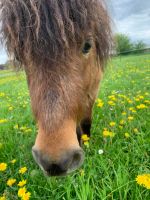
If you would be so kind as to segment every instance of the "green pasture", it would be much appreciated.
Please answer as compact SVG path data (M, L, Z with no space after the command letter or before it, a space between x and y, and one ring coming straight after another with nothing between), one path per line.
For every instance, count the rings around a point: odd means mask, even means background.
M32 158L31 149L34 143L37 129L31 113L29 95L24 73L22 72L4 71L0 71L0 200L12 200L21 199L18 195L19 186L18 182L22 180L27 180L25 187L27 191L31 193L30 199L36 200L150 200L150 176L146 186L137 184L136 179L138 175L150 174L150 112L149 108L150 104L150 55L143 55L139 56L114 57L109 63L106 69L103 79L101 83L99 97L95 104L93 112L93 117L92 134L89 143L85 143L83 147L85 151L85 160L83 166L78 170L66 177L57 178L45 177ZM7 179L15 179L16 181L10 187ZM19 169L25 167L28 169L25 173L19 173ZM24 200L28 200L28 197L21 198Z

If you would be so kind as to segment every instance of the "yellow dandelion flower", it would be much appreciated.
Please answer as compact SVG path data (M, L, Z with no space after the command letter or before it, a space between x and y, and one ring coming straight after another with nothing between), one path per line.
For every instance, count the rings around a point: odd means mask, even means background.
M131 112L134 113L138 112L137 111L133 109Z
M112 106L116 106L115 105L114 101L108 101L108 104Z
M136 177L136 181L139 185L143 186L148 189L150 189L150 174L142 174L144 175L139 175Z
M126 138L129 138L130 136L130 134L128 133L126 133L124 134Z
M10 163L15 164L17 160L15 159L14 159L10 161Z
M140 99L142 99L140 100L144 99L144 96L140 95L139 98Z
M18 191L18 197L23 197L26 193L26 188L24 186L22 189L21 187Z
M122 112L122 115L126 115L127 113L126 112Z
M24 131L28 128L24 126L20 127L21 132L22 131Z
M116 101L116 99L115 95L111 95L107 97L110 99L112 100L110 101Z
M150 100L145 100L144 103L150 104Z
M120 120L120 125L124 125L125 123L125 121L124 120Z
M19 129L19 127L17 123L14 127L14 129Z
M29 200L31 196L31 194L32 193L28 192L26 193L22 196L22 200Z
M97 107L98 107L102 108L104 104L104 103L101 99L97 99Z
M0 95L0 97L4 97L5 95L5 93L1 92Z
M18 185L19 187L23 187L25 184L26 186L27 180L23 180L19 182Z
M0 199L1 200L6 200L6 197L5 196L1 196Z
M131 104L134 102L132 100L128 100L128 103Z
M27 133L32 132L32 129L28 128L23 132Z
M103 132L103 137L114 137L115 134L112 132L105 130Z
M102 108L104 104L103 102L99 102L97 105L97 107L98 107Z
M136 100L137 102L141 100L139 98L135 98L135 102Z
M11 186L15 184L16 180L17 179L8 179L7 184L7 185L11 187Z
M89 141L90 138L86 135L88 134L83 134L81 137L83 142L85 142Z
M119 125L119 128L122 129L123 129L123 126Z
M7 164L5 163L0 163L0 171L5 171L7 168Z
M13 109L13 107L11 106L7 109L10 111L14 110Z
M8 122L8 120L6 119L0 119L0 124L2 124Z
M148 107L144 104L139 104L141 105L137 105L137 109L144 109Z
M88 148L89 148L89 142L87 141L83 143L85 144L84 145Z
M130 121L131 121L135 118L133 116L129 116L128 119Z
M116 125L116 123L115 122L111 122L108 124L112 127Z
M27 167L22 167L19 171L20 174L23 174L27 171Z
M136 134L137 133L139 132L137 128L133 128L135 129L133 130Z
M134 107L130 107L129 109L130 111L134 110Z

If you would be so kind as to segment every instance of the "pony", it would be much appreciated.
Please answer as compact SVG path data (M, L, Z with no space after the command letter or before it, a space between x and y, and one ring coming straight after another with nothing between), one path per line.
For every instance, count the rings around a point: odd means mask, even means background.
M19 66L25 70L30 95L32 111L38 126L38 133L32 151L33 156L35 160L45 173L49 176L59 176L66 175L80 167L84 159L84 153L81 143L81 135L84 133L90 136L90 132L92 120L92 110L99 88L99 83L102 78L103 71L111 50L112 42L111 24L106 5L103 0L0 0L0 8L1 40L5 46L9 55L19 64Z

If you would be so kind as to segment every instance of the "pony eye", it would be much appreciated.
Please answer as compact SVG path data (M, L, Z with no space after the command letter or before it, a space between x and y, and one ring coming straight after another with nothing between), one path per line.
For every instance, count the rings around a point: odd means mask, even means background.
M85 54L89 53L90 49L92 48L92 44L89 42L85 42L84 46L82 50L82 53Z

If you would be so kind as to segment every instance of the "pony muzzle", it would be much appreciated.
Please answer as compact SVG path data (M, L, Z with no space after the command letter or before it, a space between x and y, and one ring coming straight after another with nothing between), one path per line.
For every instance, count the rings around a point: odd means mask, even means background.
M51 176L64 176L72 172L77 169L82 165L84 158L84 153L82 149L80 149L82 148L69 150L64 153L61 155L59 160L53 160L50 155L45 154L41 151L37 149L35 147L32 148L32 153L35 160L40 167L44 172L46 175Z

